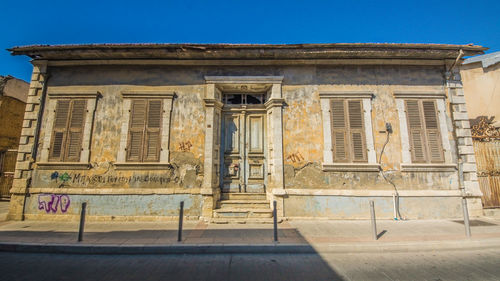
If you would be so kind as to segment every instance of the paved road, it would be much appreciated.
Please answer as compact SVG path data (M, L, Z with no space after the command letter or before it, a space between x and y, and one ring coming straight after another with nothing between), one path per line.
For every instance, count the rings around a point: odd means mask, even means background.
M400 253L340 254L279 254L257 255L248 254L194 255L72 255L50 254L0 253L2 268L0 280L69 280L73 281L84 280L174 280L178 281L185 280L455 280L500 280L500 249L481 250Z

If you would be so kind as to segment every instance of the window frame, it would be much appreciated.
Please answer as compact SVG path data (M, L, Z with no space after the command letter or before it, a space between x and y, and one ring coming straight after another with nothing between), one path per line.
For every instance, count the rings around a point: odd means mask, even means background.
M40 153L40 159L36 164L39 169L88 169L90 166L90 146L92 129L94 122L95 112L98 98L101 96L99 91L84 91L65 88L49 88L47 94L48 100L46 104L47 108L46 111L47 117L43 122L47 123L44 129L45 133L43 140L42 149ZM55 122L55 118L58 102L61 100L68 100L72 101L79 100L86 100L84 112L83 123L81 130L82 133L80 141L80 149L78 160L70 159L66 157L60 157L58 162L57 157L52 157L51 153ZM69 128L69 119L70 114L67 115L66 128ZM62 153L66 154L66 150Z
M83 128L85 124L85 120L87 116L87 100L78 98L73 98L69 99L58 99L56 103L55 112L55 117L53 121L52 132L52 137L50 141L49 156L49 162L79 162L73 158L79 159L82 150L83 138ZM81 125L77 128L72 127L72 122L74 117L75 111L75 103L84 101L83 116ZM64 123L65 121L64 127L60 128L57 127L57 118L58 112L63 101L68 101L68 111ZM71 136L73 133L77 133L81 134L77 144L81 149L77 151L77 155L74 157L70 157ZM55 156L55 147L56 137L58 133L63 134L60 146L61 146L58 156Z
M132 102L131 109L129 113L129 121L128 132L127 145L126 152L127 150L126 162L160 162L161 140L161 126L163 114L163 99L148 98L150 99L133 99ZM133 127L134 111L134 103L137 103L139 101L144 101L145 105L145 109L142 123L143 123L141 127ZM159 119L159 123L157 128L152 127L149 125L151 102L156 102L160 101L160 109L158 119ZM148 142L150 137L147 135L150 133L158 133L156 145L157 145L155 159L148 159L147 151L149 150ZM137 159L131 155L132 139L132 133L141 133L140 150L138 153Z
M333 160L336 163L368 163L366 148L366 136L364 123L364 112L362 99L352 98L331 98L330 103L331 129ZM351 109L350 102L359 102L360 106L361 121L361 128L354 128L351 125ZM340 102L343 104L343 128L335 126L334 109L334 102ZM361 141L362 159L355 159L356 152L353 137L353 133L360 133L362 137ZM343 139L344 143L344 158L338 158L337 155L336 134L343 133L344 135Z
M396 100L396 105L399 118L400 132L402 151L402 160L400 164L400 168L402 172L455 172L457 169L457 165L453 163L453 159L449 137L450 127L447 122L446 105L446 95L444 91L396 91L392 94ZM425 119L421 105L423 101L434 100L437 120L437 129L440 136L439 140L441 144L441 149L443 157L443 161L435 162L428 161L424 162L414 161L412 154L411 145L409 121L407 116L406 105L406 100L419 100L420 121L425 123ZM427 135L427 131L423 132Z
M375 172L379 171L380 166L376 161L376 156L374 148L373 129L371 115L371 101L373 97L373 93L369 91L320 91L319 95L320 99L323 121L324 146L322 167L324 171L352 171ZM351 161L352 157L347 157L349 160L341 161L335 160L334 151L333 128L332 100L344 100L344 104L348 107L348 101L353 100L359 100L361 105L362 118L363 154L364 159L360 161ZM348 108L344 114L344 119L349 119L348 112ZM352 145L349 140L349 150L354 155L354 151L351 149ZM347 134L351 131L349 127ZM347 139L351 139L350 135Z
M169 156L170 127L172 106L175 93L170 91L154 90L131 90L121 92L123 100L123 110L121 127L120 146L118 151L117 160L114 164L115 168L121 170L140 170L163 169L170 167ZM154 100L161 100L159 136L158 146L159 154L158 160L144 160L144 158L135 160L129 158L130 137L129 137L132 119L132 105L135 100L146 100L146 102ZM142 150L145 150L144 142L146 138L147 125L145 124L142 137L143 141ZM146 112L145 120L149 114Z

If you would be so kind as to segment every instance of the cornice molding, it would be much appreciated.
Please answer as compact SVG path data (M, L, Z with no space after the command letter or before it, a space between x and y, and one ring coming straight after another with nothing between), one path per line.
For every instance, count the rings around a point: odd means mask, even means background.
M339 98L354 98L369 99L373 98L374 94L373 92L369 91L320 91L319 95L320 99Z
M209 84L263 84L281 84L283 80L284 76L205 76L204 78L206 83Z
M66 90L60 89L56 89L58 90L52 89L51 91L50 87L47 93L48 97L52 99L69 98L81 98L96 99L102 95L99 91L86 91L78 90L64 89Z
M445 99L447 94L443 91L395 91L393 94L395 98L420 98L439 99Z
M175 92L171 91L151 90L128 90L126 91L122 91L121 94L123 98L156 98L169 99L173 99L175 96Z

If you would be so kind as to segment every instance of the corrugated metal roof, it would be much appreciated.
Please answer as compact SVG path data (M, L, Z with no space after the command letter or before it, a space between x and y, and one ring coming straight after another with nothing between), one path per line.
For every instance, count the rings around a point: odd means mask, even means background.
M500 62L500 51L498 51L493 53L482 55L477 56L466 59L463 63L464 64L470 64L478 62L481 62L483 67L485 68L498 63Z

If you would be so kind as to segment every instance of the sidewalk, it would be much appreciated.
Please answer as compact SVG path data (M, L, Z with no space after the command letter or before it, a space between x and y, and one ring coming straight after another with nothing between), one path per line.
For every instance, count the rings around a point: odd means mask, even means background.
M184 221L182 241L177 243L178 222L86 222L82 243L77 241L79 223L75 222L33 221L0 221L0 251L70 252L79 253L188 253L263 252L351 252L396 251L485 248L500 247L500 219L483 217L471 220L471 240L466 237L463 221L443 220L427 220L399 221L381 220L377 221L378 241L373 240L370 220L349 221L345 220L300 220L284 221L278 225L278 243L273 242L273 224L210 224L200 221Z

